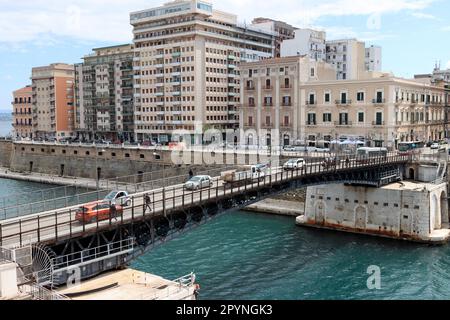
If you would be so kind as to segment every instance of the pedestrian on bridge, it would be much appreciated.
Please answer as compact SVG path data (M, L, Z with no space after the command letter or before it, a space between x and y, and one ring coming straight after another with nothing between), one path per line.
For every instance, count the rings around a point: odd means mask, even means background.
M151 199L149 195L150 194L145 194L144 197L144 215L146 212L148 208L149 212L152 212L152 206Z

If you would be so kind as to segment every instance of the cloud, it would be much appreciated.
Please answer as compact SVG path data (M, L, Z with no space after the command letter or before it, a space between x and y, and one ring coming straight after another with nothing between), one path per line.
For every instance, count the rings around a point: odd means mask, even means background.
M446 69L450 69L450 60L449 60L446 65Z
M420 12L413 12L411 15L416 18L421 19L438 20L438 18L433 15Z
M443 31L448 32L450 31L450 26L447 26L440 29Z
M29 42L41 44L54 41L59 38L68 38L80 41L100 41L116 43L128 42L132 41L132 28L129 23L129 12L141 10L162 5L166 0L69 0L65 1L51 0L22 0L18 1L0 0L0 43L12 43ZM294 25L303 26L312 25L321 17L352 16L369 16L400 12L406 10L416 12L424 9L437 0L367 0L363 1L347 0L285 0L281 1L239 0L217 0L212 2L217 9L238 14L241 20L251 21L254 17L263 16L284 20Z

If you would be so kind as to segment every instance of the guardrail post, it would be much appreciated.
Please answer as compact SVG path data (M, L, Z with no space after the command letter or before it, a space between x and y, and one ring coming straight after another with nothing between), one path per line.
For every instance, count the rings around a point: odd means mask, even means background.
M165 218L166 216L166 196L165 187L163 187L162 194L163 192L162 196L163 202L163 214Z
M57 216L58 214L56 211L55 213L55 238L57 242L58 238L58 220Z

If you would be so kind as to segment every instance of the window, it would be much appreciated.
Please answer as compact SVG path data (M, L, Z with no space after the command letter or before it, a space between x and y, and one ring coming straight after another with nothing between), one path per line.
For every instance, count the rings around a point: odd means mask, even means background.
M383 116L381 112L377 112L376 115L376 120L375 124L378 125L383 125Z
M315 75L315 69L313 68L311 68L311 77L314 77Z
M271 117L270 116L266 116L266 126L271 126Z
M323 122L331 122L332 120L332 114L330 113L324 113L323 116Z
M364 122L364 112L358 112L358 122Z
M330 93L325 93L324 99L325 103L329 103L331 99L331 97Z
M347 103L347 94L346 92L342 92L341 95L341 103Z
M309 101L308 101L309 103L307 104L311 105L315 105L316 103L315 98L315 94L311 93L309 95Z
M307 124L310 125L315 125L316 123L316 114L314 113L309 113L308 116L308 120Z
M360 102L364 102L364 92L358 92L357 95L357 101Z
M339 124L342 125L347 125L348 123L348 113L340 113L339 116Z

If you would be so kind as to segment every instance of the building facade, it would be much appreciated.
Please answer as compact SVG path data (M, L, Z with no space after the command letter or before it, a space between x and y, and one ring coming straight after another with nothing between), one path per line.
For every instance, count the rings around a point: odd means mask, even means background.
M133 49L131 44L93 49L94 53L83 58L83 63L75 65L76 127L77 136L82 139L103 139L129 141L134 139L133 94Z
M298 55L300 56L307 55L312 59L319 61L326 61L326 34L324 31L320 31L309 29L296 29L295 32L295 38L283 41L281 45L281 56L286 57Z
M12 113L13 117L13 121L14 133L16 138L33 138L32 105L32 86L27 86L13 92L13 99L12 103L13 111Z
M368 71L372 71L381 72L382 70L382 49L380 46L376 46L372 45L372 46L365 48L365 70Z
M40 139L59 139L72 136L74 132L74 66L60 63L56 63L48 66L33 68L31 77L32 83L32 91L33 137Z
M287 57L283 58L266 60L262 62L241 64L241 90L240 127L244 129L241 139L241 145L263 145L279 143L283 145L299 144L320 147L330 147L332 141L362 141L366 146L396 148L399 142L410 141L434 141L449 137L447 128L445 88L435 86L428 82L401 79L389 74L366 72L359 80L336 80L334 69L331 65L314 61L306 57ZM280 137L273 138L274 134Z
M301 90L304 83L313 82L323 79L334 80L336 74L334 68L324 62L319 62L311 59L307 56L294 56L267 60L251 63L240 64L241 84L240 126L241 130L240 140L242 145L273 145L277 144L286 145L292 144L305 134L300 130L304 130L305 115L303 111L306 99Z
M384 76L369 77L365 79L340 81L321 81L303 85L303 92L310 103L302 108L306 122L302 123L305 143L313 146L335 140L343 141L348 140L361 141L370 147L385 147L396 149L399 142L410 141L432 141L446 138L445 93L444 88L410 80L400 79L388 74Z
M131 13L130 19L133 28L135 52L134 61L134 102L135 134L137 140L150 140L166 143L170 141L174 130L194 130L200 123L204 128L214 128L219 130L236 129L239 125L236 106L239 102L239 75L237 71L238 64L242 61L254 61L273 57L276 33L267 31L262 31L253 27L237 24L237 16L215 10L209 2L192 0L170 2L161 7Z
M326 62L334 66L336 70L336 79L338 80L357 79L362 76L365 71L365 43L354 39L345 39L341 40L326 41Z
M275 50L274 57L282 57L282 46L285 40L293 39L297 34L298 29L289 24L282 21L278 21L267 18L258 17L260 18L255 18L252 22L252 26L254 26L266 30L274 32L277 34L275 41Z

